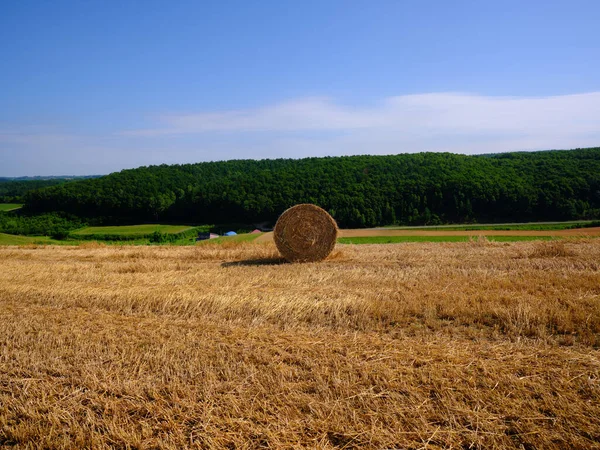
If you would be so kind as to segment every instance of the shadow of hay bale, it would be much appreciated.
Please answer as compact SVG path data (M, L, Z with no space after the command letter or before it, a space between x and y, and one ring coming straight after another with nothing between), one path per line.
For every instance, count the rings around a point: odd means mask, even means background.
M287 260L283 258L263 258L259 259L251 259L238 261L228 262L221 263L221 267L227 267L250 266L271 266L275 265L290 264Z

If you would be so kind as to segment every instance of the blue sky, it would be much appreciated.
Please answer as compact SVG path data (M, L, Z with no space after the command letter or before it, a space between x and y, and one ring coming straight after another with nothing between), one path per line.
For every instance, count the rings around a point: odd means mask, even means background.
M444 151L472 154L503 151L600 146L600 1L262 1L258 2L146 1L19 1L0 5L0 176L100 174L143 165L233 159Z

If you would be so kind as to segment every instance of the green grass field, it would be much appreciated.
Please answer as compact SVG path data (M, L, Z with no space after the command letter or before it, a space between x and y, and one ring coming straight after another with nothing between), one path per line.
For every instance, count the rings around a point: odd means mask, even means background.
M5 211L9 211L21 208L23 206L22 204L8 203L0 203L0 212Z
M184 236L174 241L153 244L147 236L157 231L166 234L175 234L195 229L200 230L204 229L208 230L210 226L196 227L181 225L165 225L147 224L145 225L88 227L72 232L70 239L59 241L46 236L18 236L0 233L0 245L23 245L30 244L75 245L92 240L98 241L108 245L196 245L195 237ZM249 242L254 240L261 234L251 234L247 233L229 237L225 236L215 239L197 242L201 245L208 243L215 244L223 244L235 242ZM121 240L117 239L123 236L131 238ZM97 240L95 236L102 237ZM109 238L114 235L114 240Z
M254 234L246 233L244 234L240 234L233 236L223 236L218 238L199 241L198 242L199 245L212 244L221 244L231 242L249 242L253 241L262 234Z
M141 224L143 225L113 226L94 226L82 228L71 232L70 238L63 241L54 240L48 237L35 236L29 237L0 234L0 245L50 244L65 245L76 245L81 242L93 240L103 242L110 245L147 245L151 244L166 245L222 244L238 242L252 242L261 234L243 234L196 242L196 231L207 231L211 229L211 225L196 227L184 225ZM600 226L600 221L572 221L570 222L556 222L516 224L457 225L426 227L384 227L388 229L432 230L447 231L490 230L533 230L558 230L582 227ZM371 236L367 237L348 237L338 238L338 244L388 244L410 242L463 242L478 238L467 236ZM557 237L543 236L487 236L488 241L506 242L559 239ZM168 241L152 242L151 235L157 231L164 235L177 235L182 232L181 236L171 236ZM19 204L0 204L5 211L13 207L19 207Z
M144 235L151 234L156 231L163 233L170 234L178 233L192 229L194 227L186 225L172 225L150 224L146 224L142 225L120 226L100 226L86 227L72 232L73 235L92 235L96 234L101 235L108 235L112 234L117 235L124 235L128 236L133 235Z
M44 244L48 245L53 244L63 245L67 243L67 241L60 241L54 240L49 237L43 236L19 236L2 233L0 233L0 245L16 245L39 244Z
M394 243L417 242L465 242L471 239L478 240L469 236L374 236L372 237L356 237L338 238L337 242L341 244L385 244ZM538 240L550 240L558 238L549 236L487 236L488 241L507 242L525 241Z
M498 230L502 231L515 230L533 231L554 230L558 230L589 227L596 226L600 226L600 221L594 221L589 220L585 221L549 222L538 222L515 224L480 224L458 225L422 226L408 227L410 226L394 226L382 227L386 229L411 230L426 230L433 231L437 230L444 231L457 231L480 230Z

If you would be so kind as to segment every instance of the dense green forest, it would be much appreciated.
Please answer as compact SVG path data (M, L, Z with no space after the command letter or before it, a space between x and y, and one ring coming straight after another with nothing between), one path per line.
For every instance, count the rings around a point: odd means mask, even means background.
M280 213L293 204L308 202L321 206L331 213L342 227L361 227L394 224L422 224L589 219L600 218L600 148L564 151L524 152L477 156L437 153L404 154L392 156L364 156L263 160L241 160L180 165L165 165L126 170L99 178L71 182L29 192L24 196L25 210L31 213L55 212L73 214L92 222L109 224L158 221L167 222L204 223L242 222L247 223L274 222Z
M0 177L0 203L19 203L23 201L23 196L29 191L57 185L77 180L92 178L98 176L86 176L84 177L43 177L45 178L35 177L5 178Z

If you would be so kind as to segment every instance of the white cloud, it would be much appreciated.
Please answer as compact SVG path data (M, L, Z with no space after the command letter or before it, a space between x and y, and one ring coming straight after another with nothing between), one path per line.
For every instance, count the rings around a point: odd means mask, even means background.
M597 136L600 130L600 92L535 98L505 97L490 97L458 93L435 93L390 97L372 107L354 107L337 104L329 99L319 98L300 99L253 109L166 115L159 118L157 126L145 129L125 131L121 134L141 137L208 133L213 132L242 133L253 132L315 132L330 131L361 134L367 130L375 142L380 138L429 137L443 135L448 137L469 135L476 138L483 135L524 136L534 137L549 134L555 137L592 135ZM452 146L451 141L444 144Z

